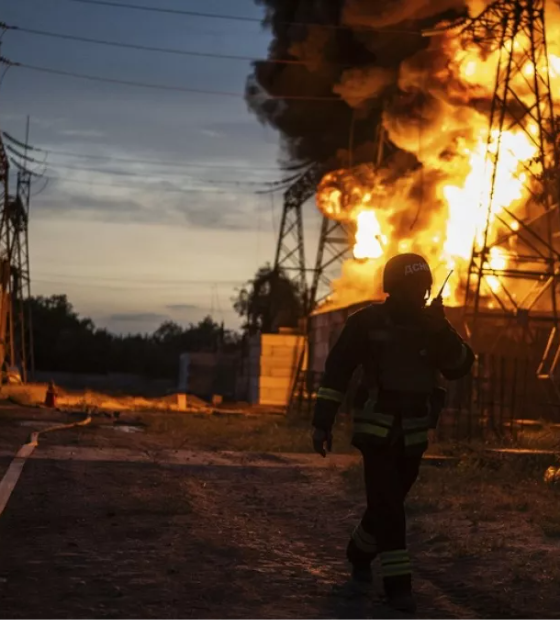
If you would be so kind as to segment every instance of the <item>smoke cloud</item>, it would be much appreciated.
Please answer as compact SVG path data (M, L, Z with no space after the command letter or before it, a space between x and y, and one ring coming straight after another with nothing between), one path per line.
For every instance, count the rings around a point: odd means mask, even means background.
M266 9L264 24L273 34L268 58L299 61L304 64L277 64L256 62L247 81L246 96L249 107L261 121L277 129L281 138L283 163L292 164L317 162L331 169L375 161L375 128L383 117L405 145L403 121L396 112L403 109L422 115L423 120L437 122L437 109L432 112L427 108L435 101L422 101L418 95L423 91L432 69L437 68L438 50L433 48L433 41L421 36L421 30L448 20L454 20L467 14L466 0L264 0L255 0ZM335 101L270 99L281 95L314 98L341 98ZM375 28L389 28L390 32L376 31ZM409 94L407 102L402 96L403 92ZM401 67L408 62L409 66L404 72ZM388 114L387 108L394 108L395 112Z
M384 257L402 251L417 251L426 256L444 277L448 267L441 259L449 207L443 187L462 188L470 165L467 145L472 146L487 123L494 74L490 72L486 84L466 77L465 53L457 36L424 37L421 31L450 23L484 9L480 0L309 0L305 1L257 0L267 8L266 24L273 34L269 57L304 61L303 65L279 65L256 63L247 83L247 104L260 120L279 130L286 164L318 162L333 172L326 175L318 189L318 207L330 217L343 219L360 205L374 208L383 231L389 233ZM334 293L354 287L356 296L363 298L366 282L377 275L379 265L344 266L342 280L334 284ZM393 148L380 167L376 165L376 129L381 123ZM297 95L312 97L340 96L340 101L270 100L267 95Z

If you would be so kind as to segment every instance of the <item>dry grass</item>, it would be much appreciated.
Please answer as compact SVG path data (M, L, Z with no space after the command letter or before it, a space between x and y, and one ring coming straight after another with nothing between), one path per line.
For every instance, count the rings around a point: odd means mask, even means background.
M312 451L310 420L300 419L296 420L276 415L195 415L167 414L163 415L141 414L140 419L147 424L147 433L172 438L175 443L179 442L181 447L204 450L227 450L257 452L279 452L308 453ZM349 429L347 423L342 419L335 428L334 451L340 453L350 452Z
M60 445L76 445L96 447L109 447L159 451L164 450L243 451L259 453L312 453L311 426L308 420L291 420L283 416L262 414L258 415L200 414L168 412L121 412L118 419L110 415L94 411L93 423L86 429L79 428L66 431L44 439ZM68 413L45 409L12 407L0 412L0 422L6 426L6 434L14 423L18 425L21 420L47 420L67 421ZM335 428L334 452L339 454L352 452L349 428L343 418ZM115 432L121 424L140 427L140 432L131 433Z

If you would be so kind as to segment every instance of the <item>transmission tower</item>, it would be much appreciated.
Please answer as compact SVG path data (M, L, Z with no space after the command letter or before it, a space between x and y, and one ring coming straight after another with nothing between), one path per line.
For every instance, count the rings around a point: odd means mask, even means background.
M340 222L324 216L322 223L312 283L309 296L309 308L312 313L316 305L325 299L331 291L331 274L334 267L340 267L344 261L351 256L352 241L356 231L353 224ZM374 165L379 168L394 148L388 139L386 131L380 123L376 129L375 142L375 158Z
M316 164L307 169L286 191L284 195L284 201L274 266L276 271L280 269L286 272L297 285L305 302L305 312L308 312L308 289L305 258L302 207L305 202L314 195L317 185L321 178L323 171L322 167Z
M308 306L310 311L314 310L316 305L325 299L331 291L331 281L330 272L333 267L342 265L343 261L349 257L351 249L351 240L352 232L349 225L336 221L324 216L322 221L315 267L313 271L313 279L309 295L309 301Z
M10 234L9 217L10 202L9 197L9 159L0 133L0 255L0 372L4 372L7 366L11 365L13 358L13 344L10 302L10 270L12 251L12 247Z
M558 208L558 148L549 74L549 63L545 31L544 0L498 0L464 27L460 34L467 45L479 44L485 53L494 52L498 55L498 65L490 114L487 159L488 169L492 172L490 196L484 207L486 211L485 227L474 243L468 275L465 309L473 341L477 343L487 342L489 325L493 325L493 333L506 338L512 343L536 344L543 332L542 326L555 327L558 321L558 292L560 257L555 240L560 230ZM524 165L523 173L529 198L514 209L496 207L497 194L503 187L499 176L500 163L511 148L504 144L503 135L510 130L524 135L537 152L535 158ZM497 319L503 328L496 329ZM491 322L483 323L489 317Z
M19 368L23 382L28 381L28 373L34 371L34 363L31 306L29 302L31 297L31 289L29 259L29 233L28 228L31 184L33 179L42 176L30 169L29 163L40 163L28 155L29 149L29 119L27 125L25 143L20 142L5 132L4 136L10 143L7 147L11 162L17 170L16 195L8 198L2 222L9 248L9 260L8 279L9 303L7 307L8 320L6 334L9 352L9 366Z
M316 391L315 378L306 366L306 354L309 350L310 322L310 316L315 309L318 303L325 299L331 291L331 277L332 269L336 266L340 267L345 260L351 256L353 241L356 231L354 223L340 222L324 216L322 222L315 267L313 273L313 279L308 298L308 315L306 319L306 343L294 372L289 406L291 410L298 401L298 408L301 410L306 394L309 398ZM395 148L388 139L386 131L380 123L375 134L376 154L374 164L378 168L384 163L389 155Z

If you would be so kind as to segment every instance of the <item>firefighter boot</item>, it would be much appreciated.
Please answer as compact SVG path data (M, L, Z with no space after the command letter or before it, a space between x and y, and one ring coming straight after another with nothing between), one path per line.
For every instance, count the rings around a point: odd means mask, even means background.
M396 610L399 611L412 614L416 612L417 607L415 599L411 591L402 591L398 592L393 592L387 595L386 600L387 605Z
M373 579L371 565L367 564L352 564L352 580L357 584L364 586L364 587L372 585Z
M374 554L370 555L365 553L357 547L355 542L352 538L348 544L346 552L347 558L352 567L351 576L352 586L357 590L361 592L365 592L369 590L372 584L373 580L371 565Z
M341 585L334 587L334 590L340 597L348 599L355 599L362 596L367 597L371 594L373 581L370 567L362 568L352 567L352 571L350 577L344 581Z

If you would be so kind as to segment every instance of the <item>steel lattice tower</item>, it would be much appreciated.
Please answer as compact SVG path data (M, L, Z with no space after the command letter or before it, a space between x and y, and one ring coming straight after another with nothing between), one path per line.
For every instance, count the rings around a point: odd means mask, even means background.
M484 318L499 319L512 342L536 343L539 324L556 326L558 321L558 292L560 257L555 239L560 231L558 208L558 148L549 72L549 63L545 31L544 0L497 0L462 29L461 36L466 44L479 44L485 53L498 53L495 87L490 112L487 160L492 176L484 230L474 243L468 276L465 305L467 322L474 342L484 337L481 331ZM499 167L501 159L507 154L503 139L504 132L510 130L523 133L536 150L536 158L524 164L525 187L528 192L527 200L513 209L495 209L496 194L500 190ZM496 262L491 259L498 254L506 260Z
M322 223L312 283L309 296L309 309L311 313L317 304L324 300L330 292L331 284L331 278L328 271L335 266L340 267L345 260L351 257L352 243L357 230L352 223L339 222L324 216ZM375 165L380 168L394 148L388 139L387 132L381 124L377 127L375 139L376 151Z
M9 221L10 202L9 197L9 163L5 148L0 133L0 372L4 371L6 366L11 366L14 357L13 346L13 336L10 288L10 270L12 255L12 248Z
M274 269L286 271L297 285L305 302L305 313L309 310L308 286L306 272L302 208L303 204L315 194L317 185L323 174L322 168L318 165L313 165L304 172L284 193L284 201L274 265Z
M31 292L29 256L28 218L32 179L40 175L29 169L29 162L37 162L28 155L29 119L24 144L4 132L4 136L12 143L5 147L13 156L9 159L17 170L16 195L11 197L7 192L0 222L0 249L3 257L2 286L2 310L0 327L4 336L4 360L7 367L17 367L24 382L28 381L28 371L34 372L33 343L30 300ZM19 152L15 147L24 150Z
M24 383L28 380L28 371L34 372L33 343L30 300L31 296L31 289L29 257L28 217L31 182L31 173L27 170L19 170L17 181L17 194L10 208L10 220L13 238L12 265L11 273L12 277L12 306L14 330L14 351L18 366L21 370Z
M308 311L306 319L306 346L299 359L295 369L289 406L290 410L297 400L301 409L305 395L312 396L315 389L314 378L305 366L305 360L309 342L310 315L315 309L318 303L325 299L330 291L331 281L329 270L336 266L341 266L345 259L351 257L353 241L356 233L355 224L348 222L340 222L324 216L322 222L315 267L313 271L313 279L308 298ZM389 142L386 131L380 123L376 130L376 152L375 165L379 168L394 149L393 145Z
M344 260L350 256L351 248L351 238L352 232L349 226L324 216L322 221L315 266L313 273L313 279L309 295L309 312L313 311L316 305L326 298L330 292L331 279L329 275L329 269L342 264Z

